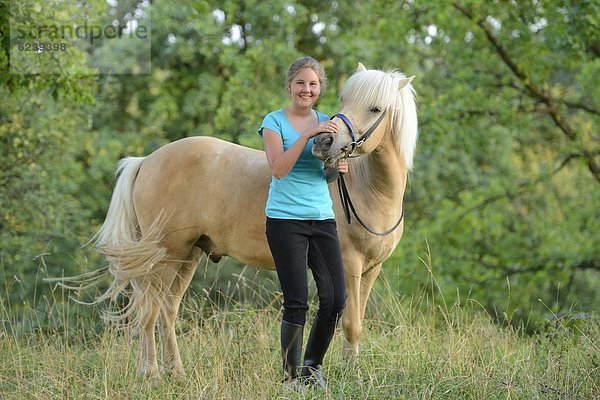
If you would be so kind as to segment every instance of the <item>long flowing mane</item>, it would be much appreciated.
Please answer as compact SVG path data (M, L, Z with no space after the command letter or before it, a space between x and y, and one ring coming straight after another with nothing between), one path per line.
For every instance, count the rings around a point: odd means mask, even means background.
M414 98L415 94L413 87L410 83L399 90L401 79L407 79L405 75L395 70L390 70L386 72L375 70L367 70L356 73L349 78L341 92L340 98L344 107L355 108L370 108L376 106L388 111L391 116L391 130L398 153L402 152L408 169L412 170L414 153L418 136L416 106Z

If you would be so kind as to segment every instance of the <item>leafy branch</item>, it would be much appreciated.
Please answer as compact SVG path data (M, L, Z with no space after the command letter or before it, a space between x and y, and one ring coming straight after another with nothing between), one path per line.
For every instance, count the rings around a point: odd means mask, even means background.
M570 141L576 141L578 137L576 130L570 125L567 119L563 116L559 110L559 103L531 79L525 71L509 53L507 49L496 35L490 25L486 23L486 19L482 16L477 16L470 10L458 2L454 2L453 6L465 16L476 23L483 32L490 43L504 63L527 89L531 94L545 105L548 113L556 125ZM585 149L581 149L581 153L586 162L588 168L596 180L600 183L600 165L595 158L598 155Z
M513 199L519 196L533 186L550 178L557 174L571 161L575 159L585 157L581 154L574 153L569 155L562 161L558 167L547 173L544 173L532 180L528 180L520 183L513 190L509 190L484 198L476 204L466 209L451 221L450 225L452 226L456 225L469 214L475 211L480 210L498 201L505 199Z

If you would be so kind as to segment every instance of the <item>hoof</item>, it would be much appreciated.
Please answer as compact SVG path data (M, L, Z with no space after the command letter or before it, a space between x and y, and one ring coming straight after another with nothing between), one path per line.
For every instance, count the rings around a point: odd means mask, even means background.
M148 380L152 379L157 378L160 376L160 371L158 367L159 366L154 365L152 366L144 366L139 368L137 372L137 376L144 379Z
M344 358L350 365L354 365L357 363L359 356L358 347L355 348L347 344L345 345L343 354Z
M184 368L173 368L170 374L173 379L181 379L185 377L186 375L184 370L182 369Z

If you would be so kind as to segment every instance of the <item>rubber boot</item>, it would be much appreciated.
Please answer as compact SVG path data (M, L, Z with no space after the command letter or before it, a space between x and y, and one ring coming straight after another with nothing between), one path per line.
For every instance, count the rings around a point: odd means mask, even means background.
M300 366L302 350L303 332L305 326L286 322L288 321L282 320L281 327L281 339L282 359L284 375L284 382L290 382L298 377L298 367Z
M322 373L322 366L323 360L335 332L336 322L329 322L320 320L317 315L314 320L311 329L305 352L304 361L301 373L301 378L305 384L315 387L326 388L326 382Z

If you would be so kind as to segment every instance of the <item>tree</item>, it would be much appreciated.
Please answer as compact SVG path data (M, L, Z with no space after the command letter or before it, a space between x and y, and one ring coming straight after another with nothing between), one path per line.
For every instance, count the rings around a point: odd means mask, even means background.
M88 264L69 261L69 253L86 241L103 220L112 190L112 173L117 160L127 155L145 155L167 143L191 135L210 135L260 149L262 145L256 131L264 114L288 102L283 79L290 61L308 53L322 62L329 75L329 87L317 107L330 115L338 110L337 94L359 61L372 68L395 68L415 77L420 125L420 139L405 201L406 228L404 238L384 269L399 293L409 295L430 290L430 272L418 258L426 259L449 303L467 294L503 319L502 312L517 321L532 309L535 315L577 309L598 311L600 218L596 204L600 204L598 118L598 4L590 1L512 2L469 0L451 2L375 1L199 1L186 3L154 2L151 7L152 42L150 74L134 75L34 75L2 74L0 93L11 100L0 105L1 180L4 188L0 197L3 265L9 276L32 276L37 266L31 257L49 251L48 268L84 271L101 265L90 250ZM95 68L114 68L117 54L136 52L124 43L122 48L76 48L64 62L69 71L92 72L86 63L91 50L104 55ZM86 12L101 25L110 22L102 12L90 12L112 6L117 20L123 23L147 3L86 2L88 8L66 9L66 15ZM16 22L35 17L36 1L19 2L12 12ZM13 44L3 35L2 69L7 71ZM53 59L28 60L24 67L46 67ZM8 15L8 5L3 3L2 15ZM1 30L8 31L6 19Z
M28 72L42 71L58 62L56 58L41 56L14 60L14 54L20 51L17 43L11 43L9 35L3 35L0 56L0 96L10 101L2 101L0 107L0 186L0 252L2 272L0 284L6 288L18 283L22 290L7 291L18 305L29 299L41 279L38 273L39 255L44 254L59 268L71 265L77 256L77 249L90 235L89 217L90 209L85 207L94 193L80 192L87 178L77 160L83 139L89 130L88 117L96 84L92 77L77 74L88 71L82 62L84 55L77 50L69 51L69 55L60 61L65 73L46 75ZM12 4L10 18L24 24L49 24L49 15L35 21L32 16L36 14L36 3L25 1ZM2 18L0 31L15 33L9 27L9 8L7 2L1 2L0 7Z
M594 43L587 34L597 22L598 6L591 2L577 2L569 6L559 1L531 3L469 1L427 8L412 7L415 28L405 35L419 56L422 71L415 84L420 92L421 135L411 193L407 203L408 227L405 241L400 247L411 251L408 256L397 252L397 263L411 265L414 249L425 247L414 242L428 239L438 280L443 283L449 299L456 299L456 287L478 299L490 309L503 310L516 317L528 315L530 306L540 313L568 311L570 307L587 310L596 309L599 266L598 237L592 233L600 229L597 206L600 196L597 171L600 143L593 128L598 122L598 90L591 83L599 68ZM426 281L427 271L422 268L420 273L412 274L406 285Z

